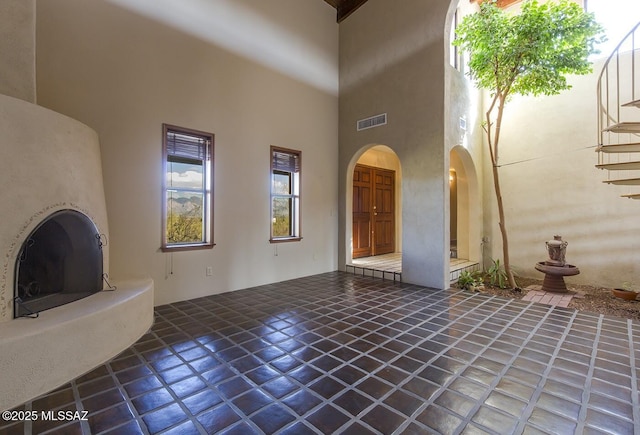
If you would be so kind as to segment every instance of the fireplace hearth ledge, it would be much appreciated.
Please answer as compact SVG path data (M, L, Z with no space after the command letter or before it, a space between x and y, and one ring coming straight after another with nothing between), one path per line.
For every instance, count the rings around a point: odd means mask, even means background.
M127 349L149 330L153 322L153 281L148 279L113 283L118 290L100 292L69 304L41 312L37 319L20 318L0 324L0 384L0 410L8 410L54 389L91 370Z

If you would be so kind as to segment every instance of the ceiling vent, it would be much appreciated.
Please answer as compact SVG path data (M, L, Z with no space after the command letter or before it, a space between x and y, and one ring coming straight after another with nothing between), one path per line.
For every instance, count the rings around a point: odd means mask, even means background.
M387 113L382 113L384 114L377 115L364 119L357 121L357 131L359 131L387 124Z

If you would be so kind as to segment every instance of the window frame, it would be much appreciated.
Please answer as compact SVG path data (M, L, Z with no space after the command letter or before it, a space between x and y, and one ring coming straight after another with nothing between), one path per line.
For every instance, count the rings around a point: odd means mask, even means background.
M270 243L295 242L302 240L301 194L302 151L270 145L270 147L270 203L269 207L270 211L270 237L269 239ZM273 235L274 209L273 205L276 198L288 198L290 201L290 234L287 236L277 236ZM296 170L288 171L282 168L278 168L274 163L276 153L287 154L293 156L297 159ZM274 191L274 174L283 175L289 174L290 186L291 193L287 194L278 193Z
M164 123L162 123L162 195L161 202L162 206L161 233L161 252L171 252L210 249L215 246L214 239L214 163L215 135L211 133ZM199 242L169 243L167 239L167 222L168 218L167 207L168 203L167 198L168 191L174 188L168 185L167 174L168 165L170 161L168 136L171 132L183 135L196 137L207 141L204 160L194 159L193 162L200 161L203 165L203 186L202 190L203 198L203 240ZM182 158L186 162L189 158Z

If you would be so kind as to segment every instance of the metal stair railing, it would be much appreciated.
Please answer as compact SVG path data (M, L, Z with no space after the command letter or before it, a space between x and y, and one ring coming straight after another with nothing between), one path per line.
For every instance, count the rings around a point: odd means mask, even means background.
M607 180L603 182L614 185L637 185L640 178L640 51L637 44L640 39L640 21L619 43L604 63L597 84L598 126L598 163L596 167L613 171L617 176L615 180ZM640 200L640 192L621 196Z

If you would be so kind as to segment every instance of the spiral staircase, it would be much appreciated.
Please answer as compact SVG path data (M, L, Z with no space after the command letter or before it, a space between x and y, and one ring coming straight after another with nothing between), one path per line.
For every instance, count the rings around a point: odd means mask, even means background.
M624 38L605 62L597 84L598 100L598 161L597 168L608 171L608 178L602 182L612 185L625 186L621 197L640 200L640 48L640 22Z

